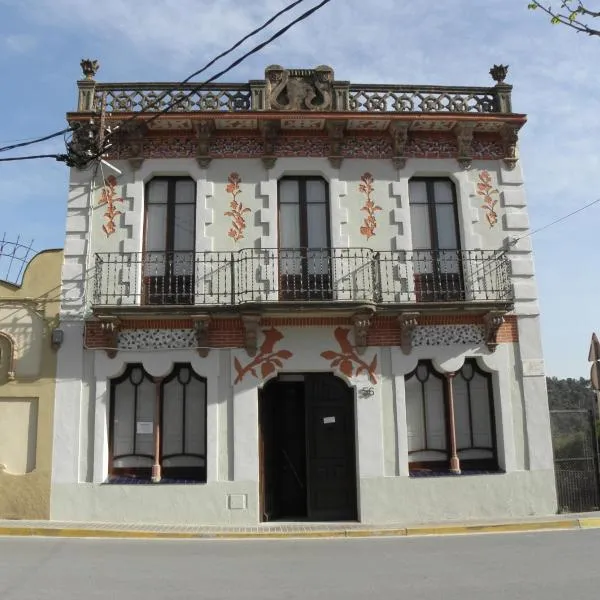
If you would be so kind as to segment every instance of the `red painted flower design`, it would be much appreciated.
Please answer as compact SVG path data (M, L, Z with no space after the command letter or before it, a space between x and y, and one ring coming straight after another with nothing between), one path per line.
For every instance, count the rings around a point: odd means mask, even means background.
M490 227L494 227L498 220L498 216L494 209L499 199L491 197L494 195L499 195L499 191L492 186L492 181L491 176L487 170L482 170L479 175L479 181L477 184L477 194L484 199L484 203L481 207L486 210L486 219Z
M283 361L292 357L293 353L287 350L281 350L275 351L275 345L284 337L282 333L273 327L263 331L265 338L257 354L251 362L244 366L241 363L238 358L234 358L234 366L237 376L234 383L239 384L249 372L256 378L258 378L258 372L257 370L260 366L260 373L262 380L283 366Z
M118 210L115 203L119 202L123 203L123 197L117 197L116 191L117 181L115 177L111 175L104 180L104 184L102 188L101 195L97 206L106 206L106 210L103 216L106 221L102 228L107 237L116 232L116 228L115 219L120 215L124 214L123 211Z
M363 372L367 374L371 383L376 385L377 379L375 372L377 367L377 355L375 355L369 364L362 360L358 355L349 339L350 330L342 327L337 327L334 332L334 336L339 346L340 351L327 350L321 353L321 357L330 361L330 366L336 368L348 378L359 375Z
M250 209L243 206L242 202L237 202L237 197L241 192L240 186L241 178L238 173L232 172L228 178L228 183L226 187L226 192L232 195L232 199L230 203L230 210L223 214L232 218L232 225L228 232L228 236L232 238L236 242L244 238L244 230L246 227L245 214L252 211Z
M368 239L375 235L375 230L377 226L376 212L383 210L380 206L376 205L371 196L374 190L374 186L373 185L374 179L371 173L367 172L361 176L361 182L358 189L362 193L366 195L365 205L360 210L367 213L362 225L360 228L360 233Z

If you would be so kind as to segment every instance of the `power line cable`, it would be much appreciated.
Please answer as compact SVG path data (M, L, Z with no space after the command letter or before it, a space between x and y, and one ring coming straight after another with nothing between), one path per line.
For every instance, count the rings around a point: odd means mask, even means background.
M0 147L0 152L5 152L17 148L23 147L34 144L54 138L65 134L70 132L74 130L73 126L64 129L42 137L29 139L29 140L2 147Z
M287 25L276 32L268 39L262 42L233 62L227 67L199 85L193 87L184 95L175 99L159 112L154 114L150 119L143 122L146 124L150 123L173 108L180 104L209 83L211 83L237 66L251 56L255 54L280 37L290 29L319 10L332 0L322 0L321 2L303 13Z
M31 155L14 157L4 158L0 158L0 162L7 162L16 161L31 160L45 158L53 158L59 161L65 161L68 155L64 154L42 154L40 155Z
M192 79L205 71L218 61L231 53L249 39L262 31L266 28L281 16L294 8L306 0L297 0L286 7L274 15L257 28L250 32L229 48L208 62L200 69L194 72L178 84L180 86L188 82ZM149 104L144 107L140 112L145 112L149 109L159 104L165 96L177 90L171 89L166 91ZM137 117L137 115L131 118Z
M250 38L261 32L281 16L290 11L306 0L296 0L272 16L259 27L250 32L229 48L210 61L199 70L193 73L181 82L179 85L183 85L209 68L219 60L232 52ZM38 143L74 131L76 127L70 127L60 131L38 138L29 139L4 147L0 147L0 152L2 152ZM56 160L65 160L69 154L57 154L55 155L38 155L15 157L0 160L2 162L25 160L30 160L38 158L56 158ZM162 94L152 102L144 107L142 112L144 112L160 103L165 96L176 90L171 89ZM97 153L87 160L88 163L102 155ZM124 123L139 118L137 114ZM219 76L228 71L225 69ZM166 108L170 110L169 104ZM105 142L109 136L106 135ZM308 13L312 14L313 10ZM331 0L327 0L324 4Z
M549 228L571 217L596 204L600 203L600 198L595 200L563 216L558 218L551 222L541 227L534 230L515 239L510 242L510 246L514 246L519 241Z
M230 71L251 56L264 48L280 37L290 29L316 12L329 3L332 0L322 0L321 2L303 13L287 25L276 32L268 39L262 42L233 62L227 67L205 81L192 87L187 93L173 100L165 107L161 110L157 112L149 119L142 121L147 125L186 100L192 95L197 92L223 75ZM119 125L122 127L132 121L140 119L140 113L137 113ZM192 77L204 71L209 65L215 63L213 61L184 81L187 82ZM270 22L276 17L274 17L255 31L260 31ZM237 44L222 55L228 54L233 48L239 46ZM287 8L287 10L296 5L296 3ZM255 33L246 35L246 39ZM94 157L96 159L100 157L102 153ZM105 141L109 138L111 134L105 137ZM148 106L153 106L157 101L153 101L155 103Z

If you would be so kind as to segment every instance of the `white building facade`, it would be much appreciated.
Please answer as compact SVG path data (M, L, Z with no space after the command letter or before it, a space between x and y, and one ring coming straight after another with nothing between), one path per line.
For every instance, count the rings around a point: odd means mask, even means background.
M61 313L64 341L58 359L51 508L52 520L251 525L272 520L357 521L376 524L549 514L557 509L536 289L523 178L515 144L525 116L512 112L505 67L493 67L494 87L480 88L356 85L336 80L331 68L301 69L267 68L264 81L173 90L170 84L99 84L93 79L98 65L84 60L78 111L68 115L69 122L93 123L111 144L99 169L71 170ZM174 98L178 105L158 115Z

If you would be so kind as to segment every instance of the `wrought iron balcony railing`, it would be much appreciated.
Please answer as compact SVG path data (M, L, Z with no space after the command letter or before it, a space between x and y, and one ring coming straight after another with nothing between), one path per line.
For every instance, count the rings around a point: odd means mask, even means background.
M267 305L312 303L343 304L369 303L384 305L428 303L510 303L512 299L508 259L500 252L479 250L467 251L453 250L375 251L365 248L332 249L328 248L294 248L290 249L243 249L239 251L108 253L97 253L92 300L95 307L153 305L219 307L232 307L250 304Z

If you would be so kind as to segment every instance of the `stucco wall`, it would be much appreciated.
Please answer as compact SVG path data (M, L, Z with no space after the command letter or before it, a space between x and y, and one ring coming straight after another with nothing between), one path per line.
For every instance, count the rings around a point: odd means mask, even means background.
M220 159L201 170L194 159L148 159L134 172L127 161L114 161L120 176L105 166L105 173L93 182L91 172L72 171L69 197L61 317L66 340L59 354L51 517L104 520L130 519L169 522L256 522L258 518L258 393L263 382L248 375L237 382L236 358L243 367L250 360L244 350L214 350L203 360L192 350L120 351L114 360L99 351L82 350L83 320L91 311L95 252L129 253L143 251L144 184L155 175L188 175L196 181L196 250L228 251L245 248L273 248L277 246L277 181L284 175L320 175L329 183L331 244L334 248L363 247L375 250L410 250L412 246L408 188L411 176L449 176L456 185L462 248L466 250L504 250L511 261L519 344L501 344L494 355L483 344L419 346L408 357L398 348L369 348L363 358L368 365L378 356L373 385L366 374L349 380L355 389L360 517L367 522L492 516L537 514L555 511L551 444L539 326L539 313L530 238L514 241L529 230L521 166L509 172L500 161L474 161L471 171L462 170L454 159L409 159L402 170L394 169L391 162L346 158L338 170L323 158L281 158L267 171L259 159ZM191 362L199 374L209 377L208 452L208 483L202 486L103 486L107 474L108 382L130 362L142 362L152 374L166 374L174 361ZM404 378L420 358L430 358L447 370L457 369L469 355L493 375L500 463L505 475L419 479L408 478ZM333 328L284 328L281 347L293 353L280 371L318 371L331 369L320 353L334 348ZM236 242L229 234L232 194L227 188L232 173L239 175L237 200L246 208L244 236ZM377 224L372 237L361 235L366 197L359 185L367 172L372 178ZM113 233L107 234L106 206L102 202L102 177L115 176L114 198L118 212ZM496 216L492 227L480 186L485 172ZM373 388L373 394L360 394L362 388ZM447 503L438 500L447 493Z
M102 352L86 351L78 366L75 360L76 344L72 346L73 357L64 359L72 368L81 368L85 381L83 386L74 378L69 379L76 390L65 388L59 397L70 417L56 421L56 438L62 442L56 454L52 495L52 519L136 521L175 523L257 523L259 498L258 404L261 386L276 373L332 371L349 383L354 390L359 514L361 521L371 523L410 522L495 516L520 516L551 513L556 509L553 472L539 464L532 468L527 457L545 442L546 431L528 420L522 388L515 377L519 370L516 344L501 344L493 354L483 344L418 345L408 357L398 349L371 347L357 359L374 368L357 375L358 362L354 361L350 378L339 371L322 353L340 351L334 327L280 327L273 351L284 350L283 366L263 377L260 347L255 359L242 350L212 350L205 359L192 350L143 351L121 350L112 360ZM195 485L104 485L108 475L109 382L133 362L142 363L148 372L158 377L169 373L174 362L189 362L198 374L207 378L207 483ZM503 473L477 476L409 478L403 379L421 357L433 359L437 369L452 371L460 368L466 357L473 357L492 375L499 460ZM350 341L353 333L346 327Z
M14 379L0 383L0 518L44 519L49 517L53 414L56 365L56 353L51 347L50 332L57 323L60 294L60 273L63 255L61 250L49 250L36 255L27 266L20 288L0 281L0 333L10 336L14 343Z
M138 170L133 171L127 161L115 161L114 165L121 171L120 175L105 166L103 176L114 178L114 230L107 231L106 205L103 201L103 181L100 175L94 180L90 171L73 172L71 184L65 252L65 282L63 310L79 313L90 306L94 285L91 269L96 252L139 252L143 250L144 186L153 176L166 175L190 176L196 183L196 250L233 251L248 248L277 248L277 181L285 175L321 175L329 184L331 246L335 248L359 247L374 250L411 250L412 244L409 203L409 182L412 177L438 176L451 178L456 188L461 246L465 250L496 250L505 252L511 264L511 277L515 293L515 313L521 315L539 315L530 238L524 236L529 228L527 205L520 164L508 171L500 161L474 161L472 170L464 170L452 159L410 159L402 170L395 170L390 162L347 158L339 169L334 169L325 158L279 158L272 169L266 170L259 159L225 159L212 161L208 169L200 169L193 159L146 159ZM232 217L226 214L231 211L232 194L228 187L231 174L238 174L235 201L243 204L245 225L242 237L236 241L230 235ZM366 195L360 188L361 180L367 173L373 178L371 198L380 209L375 212L376 226L370 238L360 231L364 223ZM130 266L124 274L127 279L141 276ZM133 296L120 299L124 303L140 302ZM87 278L87 295L83 297L83 286ZM110 285L104 280L100 286Z

